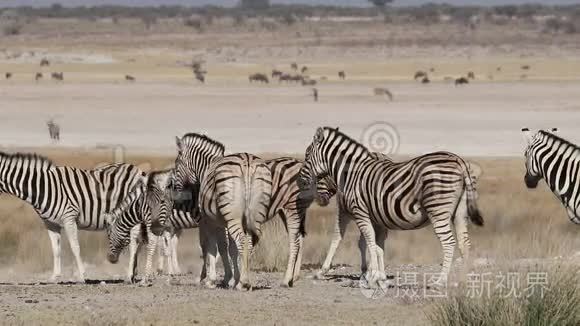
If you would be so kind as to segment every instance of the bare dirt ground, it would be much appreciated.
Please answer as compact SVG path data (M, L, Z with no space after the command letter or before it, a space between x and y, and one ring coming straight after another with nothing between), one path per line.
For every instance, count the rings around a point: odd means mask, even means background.
M558 127L563 137L580 144L577 122L580 118L580 64L575 36L550 36L516 28L489 26L473 33L452 25L385 27L384 23L361 24L307 23L268 33L251 24L239 29L216 24L210 31L197 35L177 22L162 22L148 31L137 21L123 20L119 26L102 21L38 20L26 26L22 36L0 38L0 71L15 74L10 80L0 80L0 150L40 152L60 164L91 168L100 163L123 160L157 169L173 163L174 137L190 131L202 132L224 143L229 152L247 151L269 155L301 155L319 125L337 126L361 141L378 121L393 125L399 144L396 159L437 150L448 150L466 156L484 171L478 183L479 202L486 224L483 228L470 227L474 258L511 268L516 260L533 259L527 263L537 269L538 262L557 266L580 250L578 228L567 220L564 210L543 185L531 192L523 184L523 142L519 129ZM106 241L104 233L80 232L81 250L87 264L89 284L71 283L75 271L67 243L63 243L64 284L45 284L52 262L47 232L30 207L12 198L0 199L0 317L5 324L107 324L364 324L423 325L433 299L417 299L399 295L410 287L394 286L374 300L359 288L357 230L351 225L334 261L340 266L329 280L316 280L311 277L326 255L337 207L311 209L307 220L303 277L292 290L278 287L286 262L286 234L279 222L268 227L254 258L256 291L245 293L224 289L207 290L193 283L201 262L196 247L197 231L186 231L180 243L181 265L186 274L170 279L162 276L150 287L120 284L127 262L111 265L106 260ZM389 233L386 258L388 274L396 282L400 272L427 273L438 271L441 252L430 226L420 231ZM273 83L266 85L248 84L247 75L277 68L288 72L292 61L309 67L308 74L318 81L319 102L312 101L311 87ZM195 82L187 66L192 59L203 61L208 72L206 85ZM62 126L61 143L51 143L45 124L51 117ZM468 86L456 87L443 78L464 76L470 70L477 76ZM431 83L426 86L411 80L416 70L430 70ZM394 101L373 94L373 87L387 87L394 95ZM65 80L61 84L46 77L53 71L64 71ZM50 67L39 68L38 63L43 56L53 60ZM35 72L44 72L44 80L33 82ZM136 77L136 83L124 82L125 73ZM341 69L348 75L344 82L336 76ZM373 150L385 151L381 144L374 144ZM411 286L421 294L422 286Z

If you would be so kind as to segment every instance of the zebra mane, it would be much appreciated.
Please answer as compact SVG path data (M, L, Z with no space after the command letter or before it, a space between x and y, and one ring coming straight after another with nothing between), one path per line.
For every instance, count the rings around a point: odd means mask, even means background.
M207 146L208 145L212 147L217 149L222 155L225 151L225 146L221 143L205 135L200 134L196 133L187 133L182 137L182 141L183 141L189 144L205 145Z
M352 138L344 133L340 131L338 127L336 128L329 127L327 126L328 127L323 127L324 130L327 130L331 133L328 135L338 135L338 137L345 138L355 145L358 149L359 148L363 149L363 151L369 153L367 154L371 154L370 150L365 146L358 141Z
M570 146L576 150L580 150L580 147L575 144L574 144L567 140L562 138L557 135L544 130L539 130L538 133L543 136L546 137L550 138L554 140L558 141L564 145Z
M54 166L55 165L51 160L44 156L34 153L23 153L19 152L11 154L12 153L7 153L0 151L0 159L15 160L35 161L39 161L46 164L50 166Z
M164 170L160 170L149 172L147 180L146 189L150 189L155 186L157 186L157 178L161 176L166 176L167 174L171 174L173 171L173 169L166 169Z

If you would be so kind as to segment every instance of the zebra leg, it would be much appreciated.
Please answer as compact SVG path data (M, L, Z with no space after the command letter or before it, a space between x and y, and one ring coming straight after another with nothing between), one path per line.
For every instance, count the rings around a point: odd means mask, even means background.
M378 269L377 256L376 254L377 250L377 246L375 241L376 237L374 228L367 213L359 212L355 212L354 219L357 225L367 244L370 255L370 260L367 273L366 274L366 279L370 287L377 287L378 285L377 281L379 277Z
M139 284L143 285L148 284L153 278L153 259L155 252L157 248L158 240L159 237L154 235L149 226L147 226L147 250L146 254L145 275Z
M207 277L206 276L205 286L209 288L215 288L217 279L216 268L217 242L215 231L213 227L206 226L205 230L200 230L200 232L207 232L206 235L207 237L205 242L206 250L205 256L206 256L204 260L206 265Z
M141 226L143 225L139 224L132 228L130 232L129 255L129 264L127 272L127 283L134 283L137 272L137 261L139 245L140 240L139 239L141 232Z
M302 233L299 233L298 236L298 254L297 254L294 272L293 282L296 282L299 278L300 274L302 257L303 251L303 243L304 237Z
M464 192L456 210L454 222L455 229L455 233L456 233L459 251L462 259L463 270L465 274L470 267L471 263L469 253L471 245L468 233L467 221L468 217L467 208L467 200L466 195Z
M207 242L208 240L202 227L200 226L198 230L199 230L199 245L201 254L202 262L202 268L200 272L199 279L194 280L194 283L201 283L207 276L206 260L207 258Z
M228 235L225 228L216 228L217 247L219 256L221 256L222 262L224 269L224 278L222 283L224 287L229 287L233 280L233 274L228 252L229 248L229 240Z
M451 213L445 212L440 214L436 220L432 219L433 228L441 244L443 253L443 262L441 271L440 278L436 283L440 285L444 285L448 283L447 282L453 258L455 247L455 238L452 231L451 226Z
M386 231L381 228L376 228L376 245L377 243L376 252L378 265L379 281L386 281L387 279L385 271L384 250L384 246L387 234Z
M367 247L365 239L363 234L362 233L359 235L358 246L361 257L361 272L362 274L366 273L368 268Z
M228 251L230 258L231 256L231 261L233 265L233 281L228 284L230 288L237 288L240 280L239 258L239 249L237 241L230 235L228 237Z
M181 231L176 230L173 234L170 240L171 246L171 258L173 266L174 273L179 275L181 272L178 261L177 252L179 238Z
M295 280L294 277L299 275L300 267L297 260L302 246L302 241L300 233L300 227L301 223L300 218L297 213L289 214L281 213L283 219L285 219L287 225L289 244L289 255L288 260L287 267L284 278L281 285L284 287L292 287Z
M317 272L316 277L320 279L325 279L325 276L328 272L330 270L331 264L337 249L341 241L344 236L346 228L352 218L345 212L341 209L339 204L339 212L336 221L332 240L327 254L324 262L321 269Z
M61 226L57 224L45 221L45 225L47 229L50 241L53 254L53 272L50 278L50 282L56 282L61 276Z
M240 282L237 284L242 286L237 289L246 290L251 290L251 283L249 275L250 271L249 272L250 260L250 256L253 249L253 244L252 237L244 232L241 240L242 256L242 264L240 276Z
M64 227L69 243L72 252L75 258L78 270L78 277L81 282L85 282L85 268L82 259L80 255L80 247L78 239L78 231L76 222L76 218L68 218L64 220Z
M161 235L162 241L158 242L157 251L158 260L157 258L158 265L157 268L157 273L158 275L162 275L164 271L164 266L165 254L167 250L168 249L164 247L167 246L167 245L163 235L162 237Z

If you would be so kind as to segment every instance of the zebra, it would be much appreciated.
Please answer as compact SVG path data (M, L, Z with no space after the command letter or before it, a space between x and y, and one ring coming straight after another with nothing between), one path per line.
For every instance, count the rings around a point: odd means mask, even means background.
M333 235L330 246L323 264L321 268L315 275L318 279L323 279L330 269L336 251L345 234L346 228L352 219L343 206L341 200L337 200L338 210L337 218L335 223ZM317 181L316 187L317 189L317 193L315 199L318 205L322 207L328 206L331 198L338 193L336 183L328 176ZM364 274L367 270L366 243L362 234L359 237L358 245L361 256L361 270ZM393 162L389 157L382 153L378 152L369 153L377 159L382 159L386 165L389 163L393 164Z
M173 170L151 171L146 179L138 183L118 206L107 214L105 214L105 218L108 223L107 230L109 245L108 260L112 263L116 263L121 252L129 243L130 247L130 261L128 273L128 279L133 283L136 273L136 253L139 244L135 235L135 227L141 225L151 227L152 207L157 208L160 201L164 200L170 190L170 178ZM163 256L167 257L168 274L181 274L176 254L178 239L183 229L198 228L199 216L197 205L197 187L191 186L187 191L188 196L182 200L171 201L173 207L168 219L168 228L155 232L151 229L151 234L147 234L146 239L148 240L160 233L163 246L158 247L164 249ZM147 250L146 277L141 281L146 282L152 277L152 262L154 252L151 247ZM162 270L163 259L159 259L159 270Z
M477 207L476 192L469 172L469 168L463 159L456 155L448 152L436 152L423 155L405 162L393 163L389 160L377 159L366 147L334 128L325 127L317 129L313 141L306 149L304 166L300 173L300 182L303 187L314 184L317 179L328 177L335 183L340 195L338 199L344 212L354 219L365 240L371 254L367 273L370 285L375 286L378 280L387 279L384 273L383 250L387 230L411 230L423 227L431 223L442 245L444 257L441 273L437 283L445 283L451 267L455 244L452 223L459 241L459 250L464 259L468 260L470 243L467 231L467 216L475 225L483 225L483 220Z
M570 221L576 224L580 224L580 193L578 187L578 169L580 166L578 162L580 155L580 147L558 136L556 127L549 132L542 130L532 135L528 128L523 128L522 131L527 144L525 152L525 161L526 173L524 179L526 186L531 189L536 188L540 180L544 179L547 185L565 207Z
M303 162L294 158L286 157L265 160L265 163L270 169L272 176L272 189L274 189L269 205L266 219L269 220L277 216L281 217L289 233L289 255L288 264L285 276L281 286L288 287L292 287L294 283L299 277L301 262L303 238L305 234L304 225L307 210L317 195L310 193L310 189L304 190L300 189L297 183L297 179ZM153 207L160 204L159 199L155 202L151 201L150 206ZM169 224L175 228L176 222L172 220ZM198 193L198 189L192 192L194 197ZM202 271L201 279L205 278L205 271ZM192 197L188 193L186 197ZM159 219L162 217L156 217L153 219ZM202 251L204 251L202 242Z
M80 248L78 240L78 229L95 231L104 229L106 222L102 217L103 213L110 210L116 206L143 175L143 172L133 165L127 164L112 164L91 170L84 170L72 167L58 166L45 157L35 154L19 153L11 154L0 152L0 193L8 193L25 201L31 205L45 224L51 243L53 255L53 271L51 281L57 280L61 275L61 229L64 227L78 270L78 276L81 281L85 281L85 269L80 253Z
M206 237L201 248L207 248L203 254L208 273L207 286L213 287L216 279L215 265L216 249L220 250L219 243L227 241L223 239L225 227L229 236L233 239L236 249L228 251L234 262L234 286L239 289L251 288L248 271L249 265L249 256L253 246L257 243L261 234L261 224L265 221L267 214L267 206L270 201L272 182L270 170L259 157L246 153L231 154L224 156L224 146L220 143L200 134L190 133L176 139L178 153L175 163L175 173L173 177L176 191L182 191L186 184L200 184L198 205L200 210L200 236ZM228 252L219 252L225 264L229 265ZM238 256L241 250L242 255L240 272ZM166 222L160 219L157 223L164 226ZM224 283L230 283L226 276Z

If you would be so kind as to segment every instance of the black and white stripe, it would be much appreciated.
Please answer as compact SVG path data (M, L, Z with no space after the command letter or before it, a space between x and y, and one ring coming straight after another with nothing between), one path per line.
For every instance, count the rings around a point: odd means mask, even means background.
M365 239L370 253L369 271L371 284L384 278L383 248L387 230L414 230L432 223L435 233L442 244L444 256L442 271L442 281L446 280L451 267L455 243L454 228L457 235L461 254L467 261L470 243L467 232L467 216L475 224L482 226L483 222L476 205L476 194L467 164L457 155L446 152L439 152L423 155L405 162L393 163L388 160L378 159L362 145L336 129L326 127L317 129L313 141L306 151L306 161L300 175L302 186L314 185L317 179L328 177L334 181L340 194L338 198L344 212L353 218Z
M566 208L569 219L576 224L580 224L580 147L577 146L561 138L555 134L556 129L552 129L552 133L541 130L532 136L528 128L524 128L522 131L528 144L525 151L526 167L525 182L528 188L535 188L540 180L544 179L549 188Z
M114 208L137 182L142 176L142 171L130 164L113 164L90 170L84 170L71 167L57 166L44 157L33 154L9 154L0 152L0 192L11 194L31 204L45 224L48 230L53 252L54 263L52 279L57 279L61 274L61 255L60 246L61 240L60 231L64 228L70 243L71 249L76 260L80 279L84 281L85 269L80 254L77 230L81 229L94 231L105 229L103 214Z
M207 257L208 285L213 287L216 279L215 262L218 249L225 265L229 265L228 254L220 243L227 244L224 228L235 244L237 250L230 250L234 263L234 278L237 288L249 288L249 258L252 246L256 244L261 234L261 225L267 218L267 211L271 196L272 182L270 170L259 157L246 153L231 154L223 157L224 149L223 145L205 136L191 133L176 139L178 152L175 164L175 189L181 192L186 184L200 184L199 206L201 215L200 226L200 237L205 237L203 241L204 257ZM242 256L240 269L238 258L241 251ZM232 275L226 275L227 283Z
M109 261L116 262L120 253L129 243L131 249L129 277L133 280L135 275L136 259L136 252L133 248L138 245L133 229L141 227L148 245L145 281L152 277L152 261L156 242L163 240L159 248L163 248L163 256L167 259L169 274L176 274L180 272L176 254L176 248L179 237L183 229L198 228L199 216L197 205L197 189L192 188L185 190L189 195L181 200L171 201L166 200L167 196L172 196L169 182L172 174L172 169L162 171L155 171L148 174L144 183L136 185L133 189L118 206L107 215L109 226L107 230L109 242ZM151 228L152 222L152 207L156 215L167 215L167 221L166 228L160 231L152 232ZM167 213L165 209L158 208L170 202L173 206ZM163 261L160 257L160 267ZM158 234L163 238L157 238ZM149 240L154 240L151 244Z

